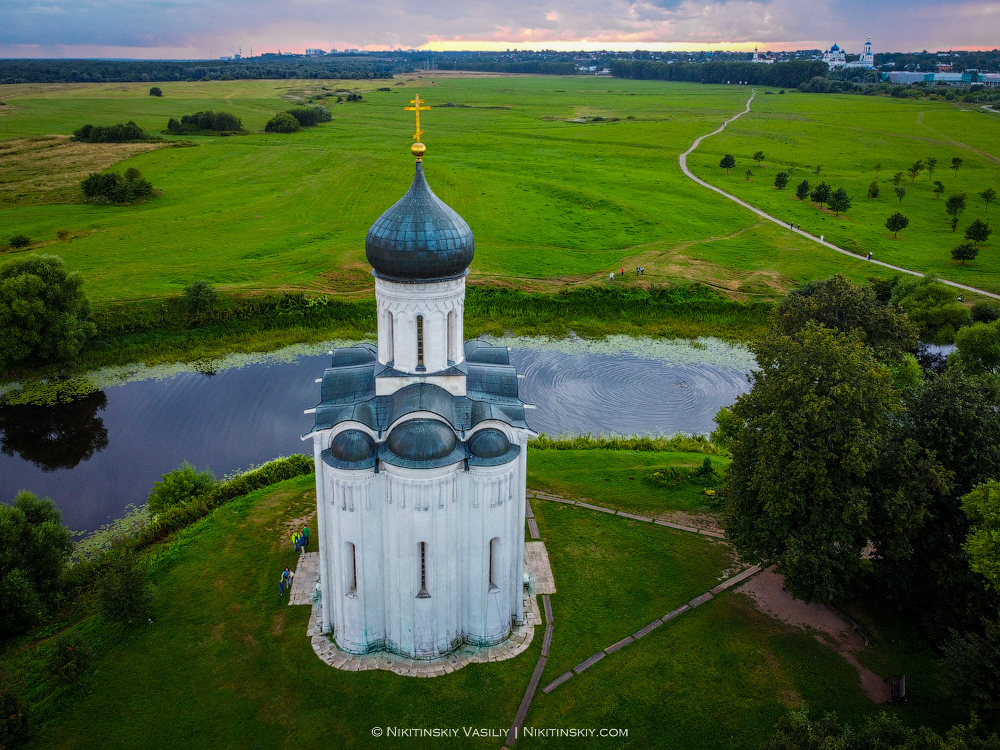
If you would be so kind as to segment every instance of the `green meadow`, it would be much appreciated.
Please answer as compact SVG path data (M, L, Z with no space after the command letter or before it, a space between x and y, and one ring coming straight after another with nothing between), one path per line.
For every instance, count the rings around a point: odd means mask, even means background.
M67 622L9 644L0 655L32 703L38 730L32 748L126 748L421 747L498 747L500 740L372 738L372 727L450 728L475 727L507 731L541 650L541 628L527 652L509 661L474 665L436 679L407 678L383 671L345 672L326 667L313 653L306 633L308 610L278 597L276 581L283 566L296 563L288 542L288 524L315 510L314 477L302 476L234 500L146 553L155 593L152 622L121 631L102 624L85 597ZM520 738L517 747L757 748L787 709L807 705L816 715L833 709L845 720L856 721L879 710L864 697L854 668L809 633L764 616L740 593L728 592L668 623L547 694L537 692L524 726L628 729L628 738L581 740ZM541 686L595 653L715 585L733 566L731 548L717 540L537 499L532 504L552 565L558 593L551 596L556 630ZM967 717L944 699L934 679L934 656L918 635L882 612L868 624L880 636L870 664L880 675L907 672L912 688L909 704L889 708L911 725L928 724L940 730ZM52 641L65 626L78 630L92 645L96 661L79 688L48 678L44 662ZM579 462L575 451L532 451L529 467L545 454L547 472L565 472ZM640 477L650 468L633 453L591 450ZM671 508L678 504L640 484L632 486L643 507ZM669 453L660 463L685 467L693 457Z
M536 292L607 281L610 270L645 265L644 284L699 280L738 298L771 298L804 281L840 271L857 280L886 272L793 235L686 179L677 158L694 140L743 108L748 88L585 77L498 76L462 77L433 74L393 81L248 81L162 84L163 98L148 97L148 86L137 84L13 85L0 90L0 171L15 175L0 196L0 226L5 236L22 232L84 274L89 292L98 303L164 297L203 277L232 293L285 289L369 297L372 287L364 252L364 235L374 219L404 193L412 177L412 113L402 111L417 92L433 107L423 115L426 175L435 192L467 219L478 241L470 282L507 285ZM891 245L894 263L931 266L944 276L992 287L987 253L964 269L947 257L949 237L922 232L920 222L946 224L916 186L903 207L927 204L925 220L911 210L911 227L892 243L879 228L890 205L883 199L869 216L862 195L874 159L892 165L938 153L938 174L951 183L944 161L954 150L967 160L954 187L984 186L997 167L973 152L952 147L949 137L989 147L990 137L971 138L967 122L988 124L989 116L970 114L951 105L845 96L759 94L753 114L704 144L690 161L700 174L818 232L841 225L859 234L857 247L832 228L826 236L860 250ZM164 136L168 147L129 156L116 167L136 166L163 194L144 205L121 207L84 205L72 187L87 170L85 146L54 141L84 124L110 124L132 119L151 133L162 134L168 118L209 109L236 113L249 131L258 131L275 112L348 87L363 94L363 101L332 104L333 121L292 135ZM722 150L735 151L742 165L757 147L765 149L772 170L783 159L805 165L826 161L822 177L847 184L856 202L846 218L834 219L773 190L766 170L746 184L738 170L727 178L715 165ZM95 147L92 164L107 166L115 160ZM916 122L918 107L927 112L922 125ZM930 190L925 173L918 188Z

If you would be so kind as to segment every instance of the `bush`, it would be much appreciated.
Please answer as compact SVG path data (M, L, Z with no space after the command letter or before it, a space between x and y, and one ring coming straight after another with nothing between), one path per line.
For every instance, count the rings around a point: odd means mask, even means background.
M14 750L23 746L31 736L30 713L30 705L22 699L16 689L13 680L0 663L0 748Z
M123 176L116 172L100 173L92 173L80 183L87 202L98 204L126 205L144 202L150 198L155 192L151 183L143 178L139 170L130 167Z
M288 110L287 113L294 117L299 123L301 127L307 127L314 126L320 123L332 121L332 116L326 108L319 106L313 107L300 107Z
M162 475L161 481L155 482L147 500L147 506L151 514L157 515L175 506L184 504L206 497L215 487L217 483L215 478L211 471L198 472L185 460L179 468Z
M110 126L98 126L86 125L74 132L74 140L92 143L117 143L141 141L149 139L149 135L144 131L132 120L124 124L118 124Z
M267 122L265 129L265 133L291 133L299 131L301 127L298 120L286 112L284 112L277 115Z
M971 312L971 318L972 322L990 323L1000 318L1000 310L992 304L984 302L980 302L973 305Z
M877 180L873 180L870 184L868 188L867 193L868 198L873 199L879 198L880 194L880 188Z
M196 315L202 315L212 310L217 303L218 293L206 280L198 280L183 290L183 298L185 306L190 313Z
M70 231L65 229L61 229L56 231L57 237L60 241L64 241L70 237Z
M242 130L242 123L240 118L230 113L222 111L218 112L204 111L188 115L184 115L179 123L173 118L168 119L168 132L195 132L202 131L225 132L236 132Z
M103 618L109 622L125 625L140 622L148 617L152 598L147 576L145 571L137 565L133 557L128 554L122 554L104 569L98 579L97 593L99 609Z
M162 90L158 87L155 86L150 88L149 93L150 96L159 97L163 96Z
M9 241L9 246L14 249L21 249L30 246L32 240L28 236L22 233L20 233L11 237Z
M54 644L48 660L48 668L51 675L75 685L80 685L83 676L90 667L92 660L92 654L86 641L78 633L74 632L60 636Z
M77 354L87 339L95 333L95 326L90 320L91 305L83 291L83 277L77 272L68 272L62 259L55 255L32 255L0 267L0 370L32 357L51 360L71 358Z
M956 300L954 290L939 282L932 275L923 278L909 277L899 279L894 287L890 301L903 309L913 323L920 327L920 337L922 341L938 344L953 344L956 331L970 322L969 310Z

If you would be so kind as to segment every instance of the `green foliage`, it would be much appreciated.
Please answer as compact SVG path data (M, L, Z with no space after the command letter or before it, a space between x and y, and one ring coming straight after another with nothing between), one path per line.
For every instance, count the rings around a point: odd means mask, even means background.
M22 632L39 619L60 593L61 577L72 549L70 533L62 524L60 512L49 498L40 499L28 491L21 491L14 499L13 505L0 504L0 636Z
M32 733L30 705L21 696L16 684L2 663L0 663L0 747L4 750L17 750L25 745L30 738Z
M745 172L745 178L748 182L752 179L753 175L752 169L748 168Z
M1000 589L1000 482L990 481L978 486L961 498L962 506L971 523L970 531L964 545L972 570L984 576L990 586ZM994 330L994 354L996 358L994 368L1000 366L1000 335Z
M952 217L952 232L957 224L957 220L966 207L966 195L963 191L952 195L946 200L945 207L946 213Z
M987 211L989 204L995 200L997 195L996 191L993 187L989 187L979 193L979 197L983 200Z
M900 204L905 196L907 192L905 186L898 185L894 188L894 192L898 199Z
M163 96L162 88L155 86L150 88L149 93L150 96L159 97Z
M951 160L951 167L954 171L957 178L957 172L964 162L963 158L957 157L953 157Z
M867 197L871 199L875 199L879 198L880 194L880 188L877 180L873 180L870 184L867 190Z
M729 407L722 406L713 419L717 426L710 436L711 442L723 449L728 449L739 434L740 430L743 426L743 422L732 411Z
M987 302L976 302L971 309L971 321L979 323L990 323L1000 318L1000 309L995 304Z
M613 450L651 452L669 452L718 453L718 445L701 435L686 435L680 434L671 437L633 436L593 436L589 434L581 436L562 436L554 438L543 433L530 443L531 450Z
M98 204L106 204L123 205L140 203L144 202L154 195L154 189L151 183L143 178L138 169L130 168L124 176L116 172L98 173L92 173L80 183L87 202Z
M21 232L12 236L9 241L9 246L13 249L22 249L31 245L31 238Z
M179 468L162 475L162 480L155 482L147 500L147 506L151 514L157 515L176 506L203 499L216 487L217 482L211 471L198 472L185 460Z
M153 597L145 569L130 554L120 554L102 570L97 583L97 598L99 611L107 622L122 625L137 624L148 618Z
M919 327L921 340L938 344L952 344L957 330L963 326L968 325L971 319L968 309L957 300L954 290L936 280L935 276L927 276L922 278L914 277L901 278L894 287L891 300L905 311L912 322Z
M995 719L1000 718L1000 622L995 617L982 619L980 632L973 631L964 633L951 630L951 639L944 645L942 664L945 680L950 692L973 710ZM994 742L990 750L1000 749L1000 743L994 735Z
M902 171L897 171L892 178L893 184L898 187L902 181L904 175Z
M301 127L298 120L286 112L282 112L270 119L265 126L265 133L291 133L299 131Z
M759 167L765 157L764 152L760 150L753 152L752 158L757 162Z
M49 655L48 664L49 673L56 678L77 685L81 684L82 679L90 667L93 660L91 649L83 637L76 630L58 637L53 645Z
M327 108L320 106L315 106L311 107L298 107L287 110L287 113L296 119L301 127L308 127L315 126L324 122L328 122L332 120L332 116Z
M613 60L610 66L613 77L621 78L725 84L731 81L746 81L752 85L793 88L817 78L823 78L828 69L825 63L813 61L794 61L765 65L736 61L730 62L684 63L668 64L663 62L643 60L630 61L624 60Z
M965 242L959 244L951 250L951 255L952 259L961 261L963 264L969 260L973 260L979 255L979 249L974 242Z
M727 153L722 158L720 161L719 166L726 169L726 172L735 167L736 163L734 155Z
M829 207L835 211L835 215L839 215L840 212L845 212L851 208L851 201L845 189L839 188L828 197Z
M807 180L803 180L796 188L796 197L800 200L805 200L809 196L810 192L810 186Z
M775 174L774 185L778 190L784 190L788 185L790 178L790 174L784 170Z
M0 370L29 359L56 360L72 358L79 352L87 338L94 334L96 327L89 321L91 304L83 292L83 277L77 272L68 272L62 260L58 256L32 255L0 267Z
M873 541L884 555L895 551L880 544L892 528L911 526L919 511L901 497L890 503L872 491L871 480L889 439L894 417L901 407L889 373L857 337L810 323L792 336L774 332L752 347L759 366L751 392L739 398L731 411L743 422L732 447L725 502L725 529L743 561L775 565L789 591L799 598L827 603L851 590L865 569L865 548Z
M74 131L74 140L92 143L123 143L147 140L151 137L132 120L126 123L109 126L93 126L88 124Z
M820 182L812 191L810 197L812 201L816 203L821 207L829 200L832 191L830 185L825 182Z
M243 130L241 118L231 113L223 111L214 112L210 110L197 112L189 115L183 115L179 123L175 118L168 119L168 131L175 133L196 133L205 131L214 132L237 132Z
M915 180L918 175L923 171L924 167L924 162L921 160L917 160L910 166L907 172L911 179L911 183Z
M893 232L893 236L896 237L899 231L906 228L909 223L909 219L904 215L897 211L888 217L885 223L886 228Z
M985 243L993 231L986 222L980 219L976 219L965 231L965 238L969 240L977 245Z
M939 181L934 181L934 187L932 191L935 195L936 200L939 200L941 195L945 192L945 187L943 183Z
M205 280L199 280L184 288L183 295L184 303L189 312L194 315L203 315L209 313L218 303L218 291Z
M925 160L925 164L928 171L929 180L933 180L933 172L936 167L937 163L937 159L934 157L929 157Z

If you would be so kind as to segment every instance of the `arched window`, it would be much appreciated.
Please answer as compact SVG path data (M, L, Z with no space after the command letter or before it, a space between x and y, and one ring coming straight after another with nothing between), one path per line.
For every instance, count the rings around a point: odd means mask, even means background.
M500 562L499 558L500 550L500 541L498 536L490 540L489 547L489 572L488 576L489 588L491 591L499 588L497 582L500 569Z
M447 359L453 361L458 361L457 334L457 313L453 310L448 312L447 321L447 341L448 345L447 352Z
M419 561L420 589L417 598L429 598L430 594L427 590L427 546L426 542L419 542Z
M347 596L358 597L356 549L353 543L347 542L345 546L345 564Z
M417 370L424 370L424 323L422 314L416 317L417 345Z

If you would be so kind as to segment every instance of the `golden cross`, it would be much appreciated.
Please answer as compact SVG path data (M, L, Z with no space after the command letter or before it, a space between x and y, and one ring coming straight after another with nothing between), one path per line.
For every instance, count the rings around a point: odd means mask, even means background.
M420 123L419 112L431 109L431 106L420 106L425 103L425 100L421 100L417 93L414 100L411 100L410 103L416 105L411 107L404 107L404 110L409 111L414 111L416 118L416 132L413 137L414 140L419 141L423 131L420 127Z

